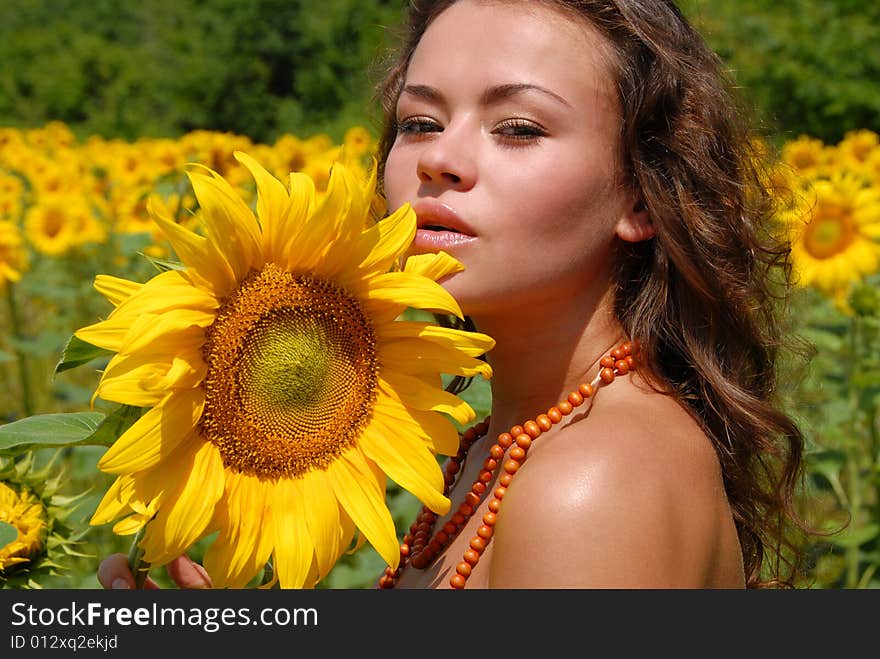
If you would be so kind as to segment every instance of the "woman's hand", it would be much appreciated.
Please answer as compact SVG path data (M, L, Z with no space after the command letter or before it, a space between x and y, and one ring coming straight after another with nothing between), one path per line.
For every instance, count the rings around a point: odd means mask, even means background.
M188 589L207 589L213 586L211 578L202 566L193 561L183 554L166 565L166 570L169 576L179 588ZM133 589L135 585L134 577L129 567L127 554L117 553L109 556L102 560L99 566L97 574L98 580L105 589ZM158 589L159 587L153 579L147 577L144 589Z

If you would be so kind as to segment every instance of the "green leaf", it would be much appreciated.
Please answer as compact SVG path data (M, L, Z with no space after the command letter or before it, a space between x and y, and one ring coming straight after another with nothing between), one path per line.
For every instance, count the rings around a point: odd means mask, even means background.
M99 358L113 356L113 352L93 345L80 339L75 336L71 336L64 349L61 357L55 368L55 374L77 367Z
M145 408L127 405L120 405L118 408L108 415L99 425L95 431L88 439L89 445L96 445L111 446L115 441L121 435L142 416Z
M106 415L99 412L79 412L77 413L56 413L31 416L0 426L0 455L15 455L27 450L78 445L89 445L94 442L89 441Z
M11 362L9 361L14 361L18 358L13 354L0 350L0 363Z
M148 260L159 272L163 272L171 270L176 270L181 271L185 270L185 266L179 262L156 258L140 251L139 254Z
M16 540L18 536L18 532L17 528L5 522L0 521L0 549L4 549L3 548Z
M880 532L880 525L874 524L870 524L862 527L855 531L848 530L836 537L832 537L830 540L833 544L845 548L855 548L877 537Z

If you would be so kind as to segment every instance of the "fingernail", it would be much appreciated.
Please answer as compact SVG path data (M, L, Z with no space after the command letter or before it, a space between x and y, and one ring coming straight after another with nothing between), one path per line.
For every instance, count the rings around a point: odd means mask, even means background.
M130 585L125 579L121 578L117 578L112 582L111 587L113 589L130 589Z

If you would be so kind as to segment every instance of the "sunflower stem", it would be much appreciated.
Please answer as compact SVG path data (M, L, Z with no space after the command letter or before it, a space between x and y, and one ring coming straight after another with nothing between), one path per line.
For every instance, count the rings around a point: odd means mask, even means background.
M136 589L143 589L150 569L150 564L143 560L144 550L138 546L144 535L145 529L144 525L136 534L128 554L128 561L129 567L133 575Z
M19 371L23 415L27 417L33 415L33 396L26 356L19 347L14 347ZM23 337L21 330L21 324L13 286L12 282L7 282L6 288L10 322L12 335L16 341L21 341Z

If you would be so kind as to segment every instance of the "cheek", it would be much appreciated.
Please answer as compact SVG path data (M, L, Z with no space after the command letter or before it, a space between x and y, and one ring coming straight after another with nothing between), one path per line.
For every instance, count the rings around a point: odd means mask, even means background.
M410 164L402 151L392 148L386 160L384 172L384 191L389 209L393 210L412 198L407 187L407 179L412 178L410 186L418 184L415 166Z

